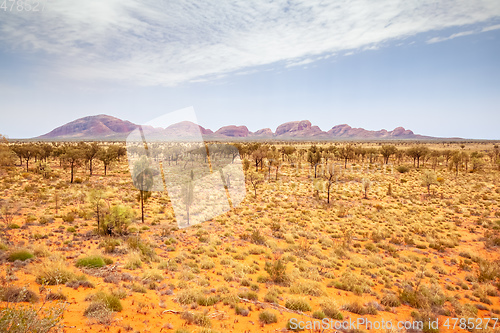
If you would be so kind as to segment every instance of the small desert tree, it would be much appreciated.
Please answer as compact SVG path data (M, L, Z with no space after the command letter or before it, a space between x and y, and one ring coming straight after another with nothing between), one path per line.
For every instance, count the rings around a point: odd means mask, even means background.
M321 160L321 153L318 148L314 145L309 148L307 155L307 162L311 164L311 168L314 168L314 173L315 171L314 178L318 177L317 176L317 167Z
M73 146L68 146L70 147L66 147L64 154L61 155L61 160L62 158L63 163L70 167L71 174L71 178L70 182L73 183L74 177L74 171L76 167L80 166L83 158L83 153L80 148Z
M280 157L280 155L278 151L274 149L273 149L268 152L267 156L269 172L268 174L269 180L270 178L271 167L276 169L276 173L275 180L279 179L278 178L278 174L279 168L281 164Z
M105 212L105 207L106 209L104 198L105 200L105 193L100 189L93 189L88 193L87 197L87 201L88 203L92 208L95 214L97 222L97 229L101 231L101 228L100 223Z
M269 275L269 280L273 283L286 286L290 283L290 279L286 272L287 267L286 266L286 262L281 258L280 254L275 254L274 262L266 262L264 269Z
M150 161L146 156L142 156L140 159L135 162L134 167L132 172L132 176L134 185L139 191L138 200L141 206L141 218L143 224L144 222L144 204L151 195L152 193L151 191L153 187L154 183L154 177L158 172L150 167Z
M460 167L462 163L461 155L459 151L454 151L451 158L451 162L449 165L449 169L455 169L456 176L458 176L458 172Z
M422 186L428 187L427 188L429 196L430 194L430 187L433 185L437 185L438 183L436 174L432 171L429 170L424 173L422 177Z
M9 166L13 164L13 159L14 153L10 148L8 145L8 141L7 140L4 136L0 135L0 165L5 166Z
M419 168L420 166L420 162L428 153L429 155L429 150L426 146L418 145L420 146L413 147L409 149L406 151L407 155L413 158L414 166L416 161L416 167Z
M261 171L263 167L263 161L267 154L267 147L262 146L252 152L252 158L255 163L255 171L258 171L259 164L260 166Z
M337 150L339 157L344 160L344 169L345 167L346 169L348 160L354 158L355 149L353 145L352 144L348 144L341 147Z
M364 194L364 198L367 199L368 199L367 195L368 191L371 186L371 181L369 179L365 178L363 178L361 182L362 184Z
M29 161L35 156L36 152L35 146L32 144L23 144L18 147L16 151L16 154L18 154L20 158L25 160L26 166L26 172L30 171L29 170Z
M249 160L245 158L243 161L243 168L244 172L247 172L248 171L250 166L250 162Z
M325 175L326 182L325 186L327 191L327 203L330 203L330 196L331 188L335 181L334 165L331 164L326 166L326 170Z
M111 207L111 208L108 214L106 214L100 226L99 233L110 236L113 235L123 235L127 233L128 226L130 225L133 215L132 211L129 207L121 205L118 205Z
M86 162L88 162L89 166L89 173L91 177L93 173L93 162L95 158L97 158L100 149L99 145L95 142L93 142L89 144L82 144L81 148Z
M257 188L260 183L262 183L263 179L262 180L262 175L257 172L253 171L250 171L247 175L247 180L249 181L252 186L254 190L254 195L256 199L257 196Z
M390 156L396 154L398 150L394 145L384 145L380 147L380 152L384 159L384 164L388 164L388 163Z
M190 208L193 203L194 199L194 174L193 170L191 170L190 177L188 181L187 181L184 189L183 190L183 196L184 204L186 205L187 219L187 224L190 225Z
M468 165L470 161L470 156L468 152L464 151L462 151L461 154L461 159L464 164L466 173L468 170Z
M101 148L97 154L96 157L103 163L104 167L104 174L107 175L107 169L114 161L118 159L118 151L119 147L113 145L106 148Z

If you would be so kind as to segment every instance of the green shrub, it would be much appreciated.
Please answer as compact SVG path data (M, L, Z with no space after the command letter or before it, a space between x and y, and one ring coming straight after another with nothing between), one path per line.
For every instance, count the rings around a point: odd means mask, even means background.
M246 291L238 293L238 295L241 299L242 298L254 301L257 300L258 300L258 294L252 291Z
M86 298L86 300L90 300L91 302L84 312L85 316L96 319L99 323L106 324L110 323L111 316L113 312L119 312L123 310L123 307L120 300L120 296L116 293L108 293L100 291Z
M181 319L187 320L185 321L190 324L194 324L201 327L210 328L212 324L211 323L210 318L204 313L194 313L186 311L181 314Z
M343 316L340 311L336 303L332 299L325 297L320 302L320 306L323 313L324 313L326 317L338 320L342 320Z
M250 236L250 239L252 243L260 245L260 244L264 244L266 242L266 238L260 231L260 229L255 229Z
M259 313L259 321L264 324L278 323L277 322L277 316L273 313L269 311L265 310L265 311Z
M18 260L23 261L33 258L35 256L30 252L26 250L22 249L20 250L16 250L11 252L8 256L8 260L11 262Z
M342 308L348 311L356 314L363 315L367 314L368 312L364 305L360 302L358 300L344 304Z
M249 315L249 310L247 308L238 306L237 304L235 307L235 313L236 315L247 316Z
M77 280L77 276L71 271L67 269L63 262L50 262L48 263L37 266L35 270L36 282L40 284L55 285L64 284L70 281Z
M317 282L311 281L301 281L293 284L290 288L290 293L297 294L307 295L312 296L321 296L326 294L322 284Z
M157 260L157 256L155 251L152 245L144 241L139 237L141 236L132 236L128 237L126 242L129 248L140 253L141 257L144 261L148 262L152 260Z
M78 267L94 268L98 268L103 267L114 262L111 259L103 257L99 255L92 255L82 258L78 259L76 265Z
M75 218L75 216L73 212L71 212L67 213L68 214L62 216L62 220L65 222L70 223L74 222Z
M176 301L182 305L188 305L196 302L198 298L198 297L202 296L202 292L200 290L194 289L187 289L179 292L175 298Z
M132 211L129 207L121 205L116 205L111 208L109 213L105 216L103 222L101 220L99 233L106 235L123 235L128 233L128 228L131 222L133 215Z
M128 269L133 270L140 268L142 266L142 262L140 254L136 252L133 252L129 254L126 262L124 268Z
M405 173L409 171L409 168L406 166L403 165L399 166L396 168L399 173Z
M285 307L291 310L301 311L303 312L310 311L311 307L308 302L304 299L302 298L295 297L288 299L285 304Z
M270 303L278 303L278 294L274 290L270 290L264 297L264 301Z
M282 259L278 259L273 262L266 262L265 265L264 269L269 275L269 280L277 284L284 285L289 285L290 281L290 277L287 275L286 270L286 264Z
M353 292L357 295L361 295L364 293L368 293L371 289L370 287L373 283L366 278L358 275L352 272L347 271L341 276L340 281L334 281L333 284L335 288L339 289Z
M320 310L316 310L318 311L313 312L312 317L316 319L322 320L327 317L326 316L324 312Z
M497 263L492 261L484 260L480 260L478 264L478 282L485 282L495 280L500 277L500 265Z
M380 303L385 306L393 307L397 307L401 305L401 303L397 295L390 293L385 293L381 299Z

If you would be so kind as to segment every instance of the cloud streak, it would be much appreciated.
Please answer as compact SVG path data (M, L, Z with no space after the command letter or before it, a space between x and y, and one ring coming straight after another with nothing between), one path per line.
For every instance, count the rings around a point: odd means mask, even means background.
M326 4L319 0L262 1L258 0L249 2L244 0L228 2L188 1L89 0L77 3L61 0L49 0L43 13L1 13L0 30L0 45L15 52L40 52L50 57L50 72L79 80L99 80L137 84L147 86L173 86L185 83L206 81L234 72L253 72L258 66L278 64L288 67L308 64L329 55L345 51L375 48L388 41L406 38L420 33L475 24L483 24L500 16L500 3L496 1L477 0L411 1L383 0L374 2L369 0L338 1ZM476 32L467 31L446 37L432 38L429 43L447 40Z

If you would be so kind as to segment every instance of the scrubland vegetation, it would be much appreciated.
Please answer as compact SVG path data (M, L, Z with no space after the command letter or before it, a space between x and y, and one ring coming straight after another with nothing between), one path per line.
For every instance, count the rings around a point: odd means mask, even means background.
M375 143L233 143L239 152L246 177L247 193L241 204L229 211L201 224L179 229L168 193L140 190L133 184L124 146L118 143L15 143L2 139L0 146L0 258L2 262L0 274L0 332L45 332L61 330L68 332L244 332L286 330L290 319L311 320L367 317L374 321L381 316L387 320L423 320L425 332L435 332L427 323L435 318L498 318L500 314L500 151L498 145L489 142ZM170 149L166 161L179 167L200 157ZM199 203L188 190L185 203L188 215L200 209ZM474 332L499 332L500 323L496 326ZM460 332L465 330L440 327L439 332ZM236 163L230 149L225 154Z

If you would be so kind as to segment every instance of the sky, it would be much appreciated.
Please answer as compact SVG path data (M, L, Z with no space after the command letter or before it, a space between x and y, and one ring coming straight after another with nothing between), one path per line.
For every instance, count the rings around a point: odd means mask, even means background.
M500 2L496 0L350 0L330 1L308 0L266 1L114 0L89 0L76 2L61 0L42 0L38 9L12 6L9 0L0 0L0 133L11 138L29 138L44 134L57 127L84 116L106 114L141 124L171 112L193 106L200 125L215 130L226 125L246 125L252 132L266 127L273 130L284 122L307 119L325 131L340 123L372 130L391 129L402 126L422 135L500 140Z

